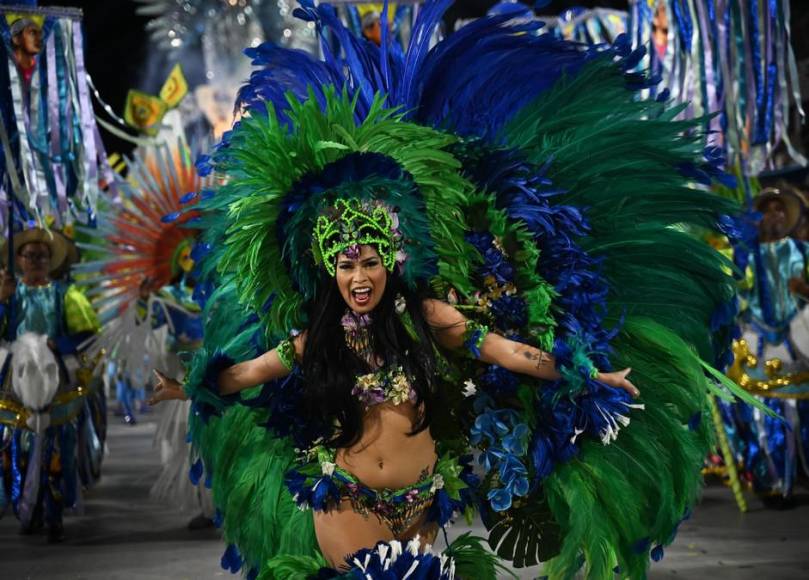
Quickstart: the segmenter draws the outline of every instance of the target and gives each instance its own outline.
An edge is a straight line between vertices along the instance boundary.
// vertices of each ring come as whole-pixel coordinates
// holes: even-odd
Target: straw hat
[[[786,232],[789,233],[793,231],[800,221],[805,207],[803,199],[790,189],[781,189],[773,187],[769,187],[761,190],[759,194],[753,199],[753,206],[756,211],[761,212],[768,202],[772,200],[778,200],[784,205],[785,211],[787,217]]]
[[[31,243],[38,242],[47,244],[50,249],[50,271],[52,272],[58,269],[63,264],[69,253],[69,243],[66,237],[58,232],[47,230],[40,228],[32,228],[16,233],[13,237],[13,245],[16,256],[18,255],[24,245]],[[2,263],[6,266],[8,258],[7,246],[4,242],[2,248]]]

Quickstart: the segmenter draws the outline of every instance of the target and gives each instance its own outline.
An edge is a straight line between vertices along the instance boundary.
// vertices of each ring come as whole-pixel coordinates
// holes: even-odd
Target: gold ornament
[[[781,374],[783,367],[783,363],[778,357],[764,361],[764,373],[768,379],[757,379],[749,374],[749,370],[758,367],[758,358],[752,353],[746,339],[734,340],[732,348],[734,356],[733,363],[727,372],[728,377],[750,393],[761,396],[789,399],[809,399],[809,391],[804,393],[784,392],[785,388],[799,385],[809,382],[809,371],[787,374]]]

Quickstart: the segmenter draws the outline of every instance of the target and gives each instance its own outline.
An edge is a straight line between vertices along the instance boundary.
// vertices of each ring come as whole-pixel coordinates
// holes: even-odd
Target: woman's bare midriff
[[[431,473],[437,458],[434,441],[428,428],[414,436],[408,436],[416,417],[416,408],[409,404],[396,405],[382,404],[371,408],[365,416],[362,440],[350,448],[338,450],[335,461],[341,467],[349,471],[363,484],[374,489],[399,489],[413,484],[418,481],[424,471]],[[360,549],[373,547],[378,541],[405,540],[418,536],[427,543],[433,543],[438,530],[436,524],[427,522],[426,512],[417,518],[408,529],[398,537],[394,536],[388,525],[373,513],[361,514],[354,511],[349,500],[344,500],[337,509],[314,513],[315,532],[322,553],[331,565],[338,568],[345,568],[344,557]]]
[[[417,412],[416,408],[410,404],[402,404],[397,406],[390,404],[383,404],[370,408],[364,419],[363,438],[350,448],[338,450],[335,463],[351,473],[366,486],[375,489],[397,489],[416,483],[424,471],[431,473],[436,460],[435,443],[428,429],[409,437]]]

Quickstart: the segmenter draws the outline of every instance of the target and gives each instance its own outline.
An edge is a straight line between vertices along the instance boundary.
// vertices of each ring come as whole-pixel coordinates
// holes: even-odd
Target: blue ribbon
[[[763,133],[763,125],[761,122],[764,116],[764,88],[765,84],[764,73],[762,66],[762,59],[760,37],[761,34],[758,16],[759,9],[758,0],[750,0],[748,7],[748,17],[750,37],[749,41],[751,48],[752,67],[754,73],[753,77],[755,92],[755,129],[752,144],[762,144],[765,140]]]
[[[22,474],[20,462],[20,451],[22,431],[18,429],[13,432],[11,447],[11,500],[15,513],[16,513],[22,492]]]

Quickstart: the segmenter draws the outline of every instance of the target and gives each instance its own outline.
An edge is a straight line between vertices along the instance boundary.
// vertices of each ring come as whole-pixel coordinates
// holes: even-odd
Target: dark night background
[[[160,86],[144,86],[144,70],[149,52],[157,49],[150,46],[148,36],[144,29],[147,18],[136,15],[137,4],[131,0],[79,0],[56,1],[40,0],[39,5],[75,6],[83,9],[86,41],[86,65],[104,100],[112,106],[116,113],[121,114],[127,92],[131,87],[156,93]],[[803,63],[803,79],[807,77],[809,65],[809,4],[806,0],[791,0],[793,41],[797,60]],[[445,16],[449,24],[459,19],[482,16],[498,0],[458,0]],[[573,6],[627,8],[627,0],[554,0],[541,11],[546,13],[558,13]],[[109,152],[126,152],[132,147],[128,144],[105,134],[105,140]],[[809,95],[809,87],[805,81],[802,86],[804,99]]]

